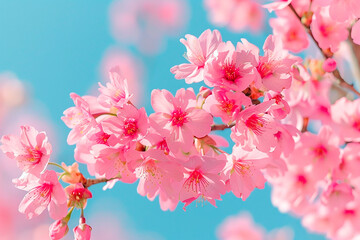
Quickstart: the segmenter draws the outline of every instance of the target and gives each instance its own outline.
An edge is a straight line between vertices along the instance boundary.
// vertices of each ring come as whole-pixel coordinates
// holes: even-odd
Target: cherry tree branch
[[[211,126],[211,131],[224,130],[229,128],[233,128],[231,127],[235,126],[235,123],[233,123],[229,125],[223,124],[215,124]]]
[[[324,51],[320,46],[318,42],[313,35],[313,34],[310,27],[304,24],[301,20],[302,19],[301,17],[296,11],[292,4],[290,4],[289,7],[295,15],[299,20],[306,30],[309,35],[313,40],[325,59],[332,57],[332,54],[333,53]],[[338,79],[339,83],[339,85],[345,88],[350,90],[356,94],[356,95],[360,96],[360,92],[359,92],[354,88],[353,84],[350,84],[345,81],[341,75],[338,69],[336,69],[331,73]]]
[[[106,178],[87,179],[84,179],[84,181],[82,183],[84,187],[84,188],[88,188],[93,185],[95,185],[101,183],[105,183],[112,180],[116,179],[120,179],[116,177],[108,179]]]

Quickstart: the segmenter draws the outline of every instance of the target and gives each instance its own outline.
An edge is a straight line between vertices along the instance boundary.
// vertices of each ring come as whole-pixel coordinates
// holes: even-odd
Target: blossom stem
[[[65,172],[68,173],[68,171],[60,165],[56,163],[52,162],[49,162],[48,165],[51,165],[56,166],[60,168]]]
[[[318,48],[321,52],[324,58],[326,59],[332,57],[332,53],[325,52],[320,46],[318,42],[315,38],[312,32],[310,27],[302,23],[301,18],[301,17],[296,11],[292,4],[290,2],[289,7],[291,10],[299,20],[306,30],[309,35],[315,43]],[[350,90],[357,95],[360,96],[360,92],[359,92],[354,88],[353,84],[350,84],[345,81],[341,75],[338,69],[335,69],[332,73],[338,80],[339,81],[338,84],[343,87],[349,90]]]
[[[231,127],[235,126],[235,123],[233,123],[229,125],[223,124],[215,124],[211,126],[211,131],[224,130],[228,128],[233,128]]]

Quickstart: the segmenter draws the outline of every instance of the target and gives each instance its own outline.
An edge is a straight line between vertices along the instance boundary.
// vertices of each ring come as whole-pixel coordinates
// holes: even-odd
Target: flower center
[[[127,118],[124,124],[124,132],[126,136],[132,136],[136,133],[138,129],[137,125],[137,121],[135,119],[131,118],[128,119]]]
[[[262,135],[264,132],[264,126],[266,126],[266,119],[263,117],[259,115],[255,114],[253,114],[246,120],[245,125],[250,129],[257,135]]]
[[[181,109],[178,109],[174,110],[171,117],[171,121],[173,126],[180,126],[178,127],[184,126],[182,125],[188,121],[186,115],[187,117],[187,113],[182,111]]]
[[[226,101],[222,101],[221,103],[221,107],[220,105],[221,110],[229,114],[231,114],[234,110],[235,106],[236,108],[235,101],[233,100],[228,100]]]
[[[28,155],[27,158],[28,162],[35,164],[39,163],[42,157],[43,153],[39,150],[36,148],[29,148],[31,147],[27,148]]]
[[[250,171],[250,167],[251,169],[250,165],[246,164],[245,164],[240,160],[236,160],[238,161],[234,161],[233,166],[232,172],[231,173],[235,172],[234,171],[239,174],[244,175],[249,173]]]
[[[298,175],[297,178],[298,183],[302,183],[300,184],[305,185],[307,182],[307,178],[306,180],[305,176],[301,175]]]
[[[184,185],[187,190],[190,191],[197,193],[203,193],[209,184],[209,183],[199,170],[195,170],[190,174],[189,178],[185,181]]]
[[[53,185],[48,183],[44,183],[40,188],[40,193],[39,193],[41,197],[46,198],[50,197],[49,196],[52,191],[52,189]]]
[[[358,131],[360,131],[360,118],[358,119],[356,119],[353,124],[353,128],[354,128]]]
[[[239,67],[236,67],[235,63],[231,62],[232,63],[225,63],[222,68],[224,77],[227,80],[231,82],[236,82],[234,81],[240,77],[241,77],[240,72],[240,71]]]
[[[269,62],[262,62],[260,58],[260,62],[258,66],[257,65],[257,70],[259,73],[261,77],[261,78],[265,78],[271,75],[272,74],[273,64]]]
[[[315,147],[313,150],[314,155],[318,158],[322,159],[326,156],[327,152],[327,149],[322,145],[318,145],[320,146]]]

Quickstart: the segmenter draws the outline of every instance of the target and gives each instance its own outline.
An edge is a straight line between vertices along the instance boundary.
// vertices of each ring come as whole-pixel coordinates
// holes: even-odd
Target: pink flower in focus
[[[95,159],[94,168],[94,172],[99,176],[104,176],[109,179],[119,176],[121,181],[127,183],[134,183],[137,179],[134,173],[128,169],[128,162],[124,155],[125,148],[119,147],[110,147],[103,145],[96,145],[92,147],[91,152]]]
[[[333,20],[329,15],[329,8],[321,8],[316,11],[311,24],[311,30],[315,38],[318,42],[320,47],[324,50],[330,49],[333,53],[337,51],[341,42],[347,40],[349,32],[347,31],[348,24],[344,23],[340,23]]]
[[[212,59],[205,67],[205,73],[204,80],[207,85],[211,87],[216,86],[231,90],[238,91],[242,91],[246,89],[255,79],[253,63],[255,62],[255,56],[249,51],[239,50],[235,50],[235,48],[230,41],[224,44],[218,49],[218,53],[217,57]]]
[[[129,159],[129,168],[136,173],[136,177],[140,179],[137,190],[140,195],[145,196],[151,200],[154,200],[157,195],[160,195],[160,204],[163,210],[165,208],[163,198],[167,199],[165,205],[169,204],[170,201],[172,206],[177,207],[179,192],[183,178],[183,171],[180,165],[172,161],[165,155],[163,151],[156,149],[151,149],[145,152],[131,151],[127,151],[127,159]],[[176,208],[170,208],[170,210],[174,210]]]
[[[144,84],[144,78],[143,76],[144,72],[144,68],[143,64],[141,60],[137,58],[129,52],[120,49],[116,47],[111,47],[106,50],[103,56],[100,69],[101,73],[101,78],[104,82],[108,82],[109,74],[110,70],[114,68],[114,66],[119,66],[119,70],[124,78],[127,79],[127,83],[129,91],[133,95],[131,99],[132,103],[137,104],[143,101],[144,89],[143,82]]]
[[[170,69],[171,73],[175,74],[175,79],[185,79],[185,82],[189,84],[202,81],[204,78],[204,68],[206,63],[213,57],[213,53],[215,52],[222,41],[219,31],[215,30],[212,32],[208,29],[202,33],[199,38],[189,34],[185,35],[186,39],[181,39],[180,42],[185,45],[187,51],[186,55],[187,59],[190,63],[182,64],[175,66]]]
[[[231,216],[226,218],[225,221],[221,224],[217,230],[217,235],[220,240],[264,240],[266,234],[264,229],[259,226],[255,225],[250,215],[246,213],[243,213],[236,216]]]
[[[1,138],[1,149],[8,157],[17,161],[17,165],[22,171],[36,175],[39,175],[44,169],[49,161],[50,155],[52,151],[52,147],[48,140],[45,132],[38,132],[34,127],[28,126],[21,126],[21,130],[20,137],[11,135],[6,135]]]
[[[263,174],[260,170],[265,168],[269,163],[270,159],[268,155],[259,151],[255,149],[250,152],[245,151],[238,147],[234,147],[232,155],[228,155],[227,163],[224,169],[224,173],[227,179],[229,179],[229,186],[234,195],[240,198],[245,201],[247,198],[255,188],[263,189],[266,181]]]
[[[278,131],[273,117],[266,113],[274,103],[274,99],[270,101],[264,102],[258,105],[251,106],[240,112],[237,119],[236,125],[232,129],[231,137],[236,144],[242,146],[246,150],[250,151],[256,148],[263,152],[269,152],[271,148],[276,146],[276,140],[275,135]]]
[[[111,82],[106,84],[106,87],[102,85],[99,83],[100,88],[98,89],[101,93],[98,98],[98,102],[103,106],[109,108],[111,111],[111,108],[120,108],[130,100],[131,96],[128,89],[127,81],[122,75],[119,67],[113,67],[109,72],[110,80]]]
[[[101,124],[116,136],[116,138],[109,138],[108,140],[109,144],[113,146],[118,143],[124,144],[141,140],[147,133],[149,124],[147,115],[144,108],[138,109],[130,104],[125,104],[122,108],[117,111],[117,117],[112,117],[103,121]]]
[[[261,81],[266,90],[270,90],[280,92],[284,89],[288,89],[291,85],[292,77],[290,73],[292,65],[302,60],[289,54],[287,50],[284,49],[281,39],[272,35],[270,35],[265,41],[263,48],[264,52],[264,56],[259,57],[257,53],[255,55],[257,62],[256,70],[257,68],[258,77]],[[252,51],[260,51],[253,48]]]
[[[210,20],[214,25],[221,26],[229,26],[230,30],[238,32],[242,31],[247,28],[249,28],[254,31],[259,31],[262,27],[264,23],[264,12],[261,6],[257,1],[245,0],[238,1],[236,0],[230,0],[226,1],[222,0],[205,0],[204,3],[208,11],[208,16]]]
[[[75,183],[77,184],[73,184],[65,188],[65,192],[66,192],[68,199],[68,207],[73,207],[82,208],[84,209],[86,207],[87,199],[92,198],[92,194],[88,189],[84,188],[83,184],[79,183]]]
[[[88,224],[87,226],[86,221],[84,217],[81,217],[79,221],[79,225],[73,229],[75,240],[90,240],[91,236],[91,233],[92,229]]]
[[[175,97],[167,90],[152,90],[151,103],[155,113],[149,116],[151,125],[155,129],[162,135],[166,137],[167,143],[170,150],[177,153],[181,148],[183,152],[188,152],[193,144],[193,136],[201,138],[205,136],[211,131],[212,118],[210,114],[203,110],[195,107],[196,96],[192,88],[186,90],[182,89],[178,90]]]
[[[214,117],[220,117],[224,123],[230,123],[235,120],[235,113],[240,112],[243,105],[247,106],[251,105],[251,99],[247,97],[241,92],[236,92],[226,91],[220,88],[215,88],[212,95],[208,96],[203,107],[206,111],[211,113]]]
[[[62,219],[59,219],[50,225],[49,230],[49,236],[51,240],[58,240],[62,238],[68,233],[69,229],[67,222]]]
[[[74,93],[71,93],[70,96],[74,102],[75,107],[71,107],[64,111],[65,116],[61,117],[61,118],[68,127],[73,129],[69,133],[67,141],[69,145],[77,144],[76,143],[91,130],[95,127],[97,123],[94,118],[90,112],[90,107],[88,103],[85,99]]]
[[[21,202],[19,206],[19,211],[25,214],[30,219],[41,214],[47,207],[49,212],[50,217],[56,220],[60,219],[65,216],[67,211],[67,207],[66,203],[67,199],[63,188],[59,182],[55,171],[50,171],[48,170],[41,174],[36,187],[32,188],[25,196]]]
[[[215,158],[204,156],[198,156],[194,155],[189,158],[189,161],[182,163],[186,170],[185,175],[185,180],[183,184],[182,188],[180,192],[180,201],[185,203],[184,209],[192,202],[200,197],[204,201],[209,201],[212,205],[216,206],[215,200],[221,200],[220,195],[225,193],[226,191],[224,182],[221,180],[219,174],[223,169],[226,163],[225,160],[219,157]]]

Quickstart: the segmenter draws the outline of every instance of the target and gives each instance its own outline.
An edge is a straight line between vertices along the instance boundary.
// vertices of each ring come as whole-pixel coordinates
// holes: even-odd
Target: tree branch
[[[303,24],[302,20],[301,22],[301,17],[296,11],[292,4],[289,5],[289,6],[292,11],[299,20],[306,30],[307,32],[313,40],[325,59],[332,57],[332,53],[326,52],[320,47],[318,42],[314,37],[313,35],[310,27]],[[336,77],[338,79],[339,83],[339,85],[350,90],[356,94],[356,95],[360,96],[360,92],[357,91],[352,84],[347,83],[343,78],[340,73],[338,69],[337,69],[332,72],[335,78]]]
[[[232,128],[234,125],[235,127],[235,123],[233,123],[229,125],[223,124],[216,124],[211,126],[211,131],[224,130],[228,128]]]

